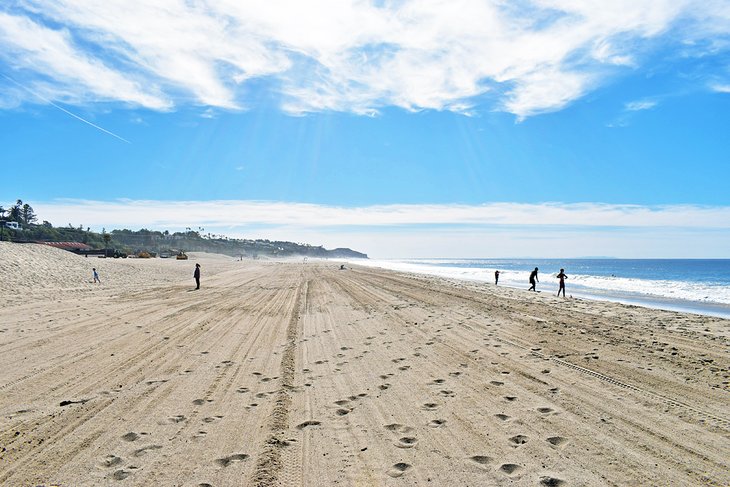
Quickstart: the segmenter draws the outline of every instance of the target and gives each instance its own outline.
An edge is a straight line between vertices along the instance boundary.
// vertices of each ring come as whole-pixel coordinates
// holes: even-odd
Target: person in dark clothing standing
[[[531,273],[529,279],[531,286],[528,290],[535,291],[536,291],[536,282],[539,282],[538,275],[538,268],[536,267]]]
[[[557,295],[559,298],[560,294],[560,293],[562,289],[563,297],[565,297],[565,280],[568,276],[564,273],[564,269],[560,268],[560,273],[556,276],[559,280],[559,289]]]
[[[194,276],[196,283],[196,288],[194,289],[200,289],[200,264],[197,264],[196,262],[196,267],[194,272]]]
[[[495,270],[495,285],[499,284],[498,283],[500,271],[499,270]]]

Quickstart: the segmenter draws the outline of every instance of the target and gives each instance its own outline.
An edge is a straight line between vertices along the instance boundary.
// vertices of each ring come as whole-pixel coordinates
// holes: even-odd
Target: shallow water
[[[540,268],[537,289],[544,292],[556,293],[558,289],[557,274],[562,267],[568,276],[565,289],[569,295],[627,303],[656,308],[690,312],[730,318],[730,259],[401,259],[397,260],[368,260],[365,265],[445,277],[493,283],[495,269],[500,271],[499,285],[527,289],[529,274],[536,267]]]

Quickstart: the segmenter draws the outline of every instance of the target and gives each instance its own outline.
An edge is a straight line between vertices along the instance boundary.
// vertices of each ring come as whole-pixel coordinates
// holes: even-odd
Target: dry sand
[[[336,263],[241,262],[222,256],[192,255],[189,261],[84,258],[43,246],[0,243],[0,418],[0,484],[11,486],[83,486],[394,485],[484,486],[495,485],[730,485],[729,320],[574,299],[564,300],[542,294],[357,267],[340,272]],[[202,290],[193,292],[193,262],[203,265]],[[91,266],[99,269],[102,285],[91,284]]]

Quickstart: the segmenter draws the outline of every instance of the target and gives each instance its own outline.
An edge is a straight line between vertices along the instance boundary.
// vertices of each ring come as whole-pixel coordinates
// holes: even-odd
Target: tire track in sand
[[[286,329],[286,346],[282,356],[280,368],[281,388],[278,392],[268,428],[270,434],[263,451],[259,454],[256,466],[249,485],[264,487],[276,485],[284,464],[281,458],[282,449],[290,444],[284,437],[289,425],[289,413],[292,401],[291,392],[294,387],[296,352],[301,325],[300,321],[307,304],[307,297],[309,281],[302,281],[298,287],[291,317]]]

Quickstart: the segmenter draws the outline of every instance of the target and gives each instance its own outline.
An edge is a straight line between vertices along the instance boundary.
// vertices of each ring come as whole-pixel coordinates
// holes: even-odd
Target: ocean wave
[[[640,298],[690,301],[709,304],[730,305],[730,288],[722,284],[718,284],[669,280],[659,280],[575,274],[570,274],[567,282],[568,292],[572,290],[577,293],[594,294],[607,298],[613,296],[617,298]],[[469,264],[483,266],[489,261],[483,260],[478,262],[454,259],[429,259],[416,261],[400,261],[376,260],[356,263],[393,270],[448,278],[487,282],[494,282],[494,271],[499,267],[469,267]],[[511,287],[528,288],[529,271],[507,270],[500,269],[500,284]],[[557,273],[540,273],[538,288],[557,290],[558,282],[555,277]]]

